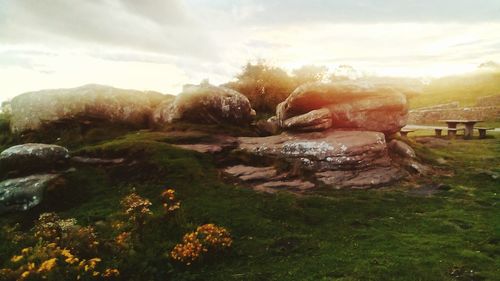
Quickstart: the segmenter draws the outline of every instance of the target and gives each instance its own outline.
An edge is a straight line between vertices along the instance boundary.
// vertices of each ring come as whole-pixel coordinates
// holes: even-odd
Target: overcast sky
[[[0,100],[5,100],[23,92],[47,88],[73,87],[91,83],[177,94],[184,83],[197,83],[208,77],[213,84],[229,81],[246,62],[262,59],[288,70],[307,64],[325,65],[333,69],[340,64],[349,64],[360,70],[383,75],[406,76],[439,76],[470,71],[486,60],[500,61],[500,0],[274,0],[88,0],[82,1],[60,0],[0,0]]]

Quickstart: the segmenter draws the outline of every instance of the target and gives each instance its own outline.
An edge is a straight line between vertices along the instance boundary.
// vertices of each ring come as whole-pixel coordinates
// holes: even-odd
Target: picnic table
[[[458,123],[459,124],[464,124],[465,126],[464,134],[464,138],[467,139],[471,138],[473,134],[474,125],[479,122],[484,122],[481,120],[440,120],[440,122],[444,122],[447,123],[449,129],[450,128],[456,129]]]

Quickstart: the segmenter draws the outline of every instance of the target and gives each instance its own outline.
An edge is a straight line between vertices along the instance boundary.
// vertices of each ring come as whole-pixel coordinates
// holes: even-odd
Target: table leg
[[[473,136],[473,132],[474,124],[466,123],[465,122],[464,139],[469,139]]]

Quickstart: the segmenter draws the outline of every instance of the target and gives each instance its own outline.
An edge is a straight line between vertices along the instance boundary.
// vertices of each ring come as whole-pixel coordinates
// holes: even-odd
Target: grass
[[[146,245],[131,257],[129,263],[121,268],[123,280],[412,280],[500,280],[500,230],[499,183],[484,171],[500,174],[500,135],[494,134],[489,139],[465,141],[457,139],[445,148],[433,149],[415,145],[422,160],[434,163],[437,158],[446,158],[446,164],[436,164],[437,169],[451,171],[453,176],[433,176],[419,180],[412,184],[401,184],[382,189],[357,191],[353,190],[323,190],[314,196],[299,197],[288,194],[269,195],[256,193],[245,188],[224,183],[218,173],[212,157],[175,148],[168,142],[190,142],[190,137],[176,138],[174,133],[138,131],[107,140],[84,142],[71,150],[73,154],[108,156],[125,156],[136,161],[131,165],[103,168],[82,166],[65,177],[72,191],[58,204],[47,205],[27,213],[2,216],[0,224],[5,226],[21,221],[25,229],[29,229],[32,221],[40,211],[57,210],[62,217],[75,217],[81,224],[92,224],[99,221],[107,221],[120,216],[120,200],[134,188],[139,194],[152,200],[155,212],[160,213],[159,194],[166,186],[175,188],[182,202],[182,218],[175,227],[156,218],[155,223],[145,228]],[[186,268],[173,265],[168,258],[168,252],[184,233],[203,223],[215,223],[229,229],[235,241],[231,252],[219,259]],[[434,183],[445,184],[448,189],[430,196],[419,196],[409,192],[415,184],[429,185]],[[6,262],[16,249],[0,235],[0,263]],[[207,137],[213,128],[209,128],[208,132],[192,134],[194,139]],[[100,236],[112,238],[112,233],[100,232]]]
[[[461,106],[471,106],[475,105],[478,98],[493,95],[498,95],[500,92],[500,72],[496,71],[497,72],[478,72],[471,74],[467,74],[454,76],[450,76],[434,80],[427,86],[423,89],[423,94],[416,97],[410,101],[411,108],[417,108],[430,106],[458,101]]]

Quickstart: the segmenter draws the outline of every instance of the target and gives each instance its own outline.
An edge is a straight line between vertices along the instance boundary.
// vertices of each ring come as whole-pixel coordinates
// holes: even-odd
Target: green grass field
[[[446,77],[434,80],[423,89],[423,93],[410,101],[411,108],[416,108],[425,107],[458,101],[461,107],[475,106],[477,98],[493,95],[500,95],[500,72],[496,71],[497,72],[478,72],[469,74]]]
[[[109,222],[121,217],[120,200],[133,188],[142,196],[152,200],[154,216],[144,229],[144,242],[119,265],[122,280],[406,280],[500,280],[500,182],[487,173],[500,174],[500,134],[493,134],[485,140],[454,140],[448,147],[437,149],[426,148],[410,140],[421,160],[435,167],[435,175],[380,189],[366,190],[334,190],[322,189],[312,196],[297,196],[286,193],[272,195],[256,193],[243,186],[226,183],[218,171],[213,157],[175,148],[168,143],[176,142],[176,138],[160,133],[143,131],[133,132],[107,140],[104,136],[105,132],[89,132],[80,138],[79,145],[72,147],[72,153],[105,156],[126,156],[137,160],[137,164],[111,168],[81,167],[66,176],[67,183],[72,189],[62,200],[26,213],[5,215],[0,218],[0,225],[5,226],[20,222],[24,230],[30,230],[33,221],[41,211],[56,211],[64,218],[74,217],[83,225]],[[180,266],[169,260],[168,253],[185,233],[204,223],[214,223],[226,227],[232,234],[234,243],[229,253],[189,266]],[[159,194],[166,187],[175,188],[182,203],[181,211],[173,221],[167,221],[160,215]],[[11,257],[24,245],[14,245],[0,233],[0,264],[7,265]],[[433,187],[437,185],[445,187],[431,194],[418,193],[417,186]],[[97,234],[104,239],[112,239],[116,233],[103,229]],[[13,138],[4,137],[4,146]],[[418,135],[433,134],[421,130]],[[103,260],[112,258],[103,253]]]

